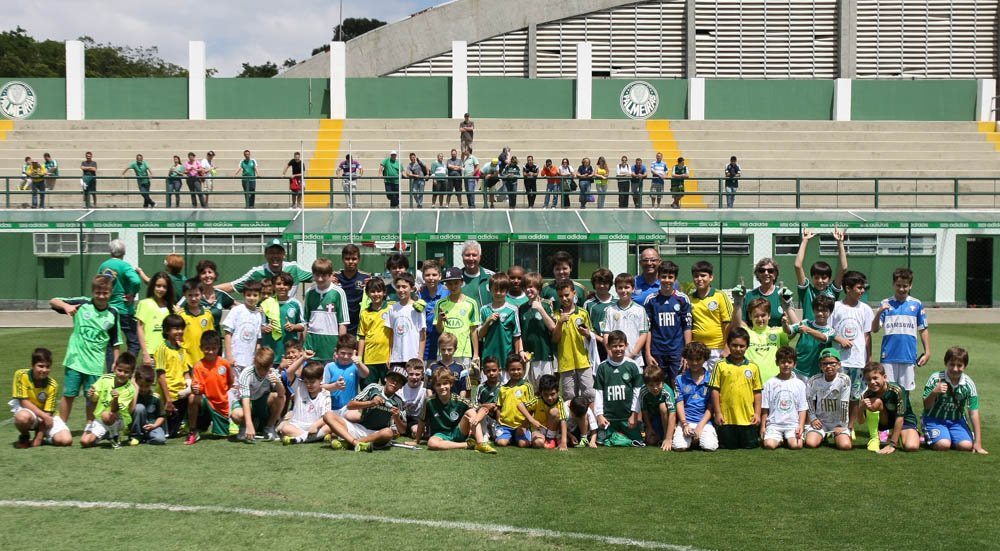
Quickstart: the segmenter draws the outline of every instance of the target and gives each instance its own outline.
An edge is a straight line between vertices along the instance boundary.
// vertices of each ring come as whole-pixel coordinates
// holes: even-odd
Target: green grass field
[[[0,493],[0,549],[50,548],[71,542],[78,549],[146,546],[157,549],[188,549],[200,544],[212,549],[305,547],[320,541],[347,548],[380,545],[427,549],[466,549],[496,544],[513,549],[588,549],[617,547],[610,539],[586,539],[590,536],[629,538],[625,546],[710,549],[838,549],[999,548],[1000,532],[993,517],[997,508],[1000,425],[995,414],[1000,378],[992,360],[1000,355],[1000,325],[932,326],[934,365],[919,370],[919,383],[940,366],[945,348],[956,343],[970,349],[970,372],[982,396],[986,456],[926,451],[877,456],[859,447],[848,453],[830,449],[667,453],[654,449],[613,449],[554,451],[503,449],[495,457],[468,452],[391,451],[362,454],[332,450],[319,444],[284,447],[277,443],[239,444],[226,441],[202,441],[192,448],[175,439],[163,447],[15,450],[16,431],[9,422],[0,427],[0,465],[7,481]],[[0,378],[9,382],[15,369],[27,366],[33,346],[49,346],[61,362],[69,330],[59,329],[0,330],[2,341],[8,343]],[[187,510],[144,510],[120,505],[85,508],[24,506],[14,500],[104,502],[193,506]],[[267,516],[229,510],[237,508],[271,512],[325,513],[327,517],[287,514]],[[69,423],[78,439],[83,417],[82,402]],[[387,518],[429,522],[388,523]],[[62,368],[52,371],[62,381]]]

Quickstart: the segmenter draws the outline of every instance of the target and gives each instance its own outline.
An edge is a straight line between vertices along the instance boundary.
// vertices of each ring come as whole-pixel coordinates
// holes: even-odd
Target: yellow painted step
[[[646,120],[646,127],[653,150],[663,154],[664,160],[671,168],[675,163],[677,158],[684,156],[671,130],[669,120]],[[685,183],[685,190],[686,194],[681,201],[681,208],[708,208],[702,195],[690,195],[691,192],[697,192],[699,188],[697,179],[689,178]],[[669,209],[669,197],[664,197],[664,201]],[[651,159],[645,162],[647,166],[656,159]],[[689,167],[689,173],[692,178],[695,174]],[[669,189],[665,189],[665,194],[669,196]],[[665,187],[669,187],[669,182],[665,182]],[[690,160],[686,163],[690,166]]]
[[[307,165],[306,180],[306,188],[311,194],[304,196],[304,205],[308,208],[324,208],[329,207],[330,177],[335,174],[337,159],[339,153],[344,124],[344,120],[320,120],[313,157]]]
[[[1000,151],[1000,132],[997,132],[997,122],[978,122],[978,131],[984,135],[987,141],[993,143],[996,151]]]
[[[6,140],[6,133],[14,130],[14,120],[0,119],[0,141]]]

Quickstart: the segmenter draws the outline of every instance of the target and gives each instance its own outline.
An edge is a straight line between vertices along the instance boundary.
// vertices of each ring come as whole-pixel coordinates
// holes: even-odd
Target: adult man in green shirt
[[[258,176],[257,161],[252,158],[249,150],[243,150],[243,159],[239,164],[238,168],[233,176],[242,176],[242,185],[245,197],[245,207],[251,209],[255,207],[256,179]]]
[[[464,268],[462,273],[463,283],[463,293],[475,300],[477,305],[481,307],[492,302],[492,297],[489,287],[490,278],[494,272],[481,266],[482,247],[476,240],[468,240],[463,244],[462,257]]]
[[[112,290],[108,304],[118,312],[121,330],[125,338],[128,352],[138,355],[139,349],[134,303],[135,296],[139,293],[145,275],[141,268],[134,267],[124,259],[126,249],[124,241],[120,239],[115,239],[110,242],[109,246],[111,258],[104,261],[97,269],[97,275],[103,275],[111,280]],[[111,365],[112,358],[110,348],[107,357],[108,365]]]
[[[379,169],[379,176],[384,177],[384,182],[386,194],[391,208],[399,208],[399,187],[400,165],[397,152],[394,150],[390,152],[389,157],[381,161]]]
[[[150,179],[153,175],[152,170],[149,166],[143,159],[143,155],[137,153],[135,162],[131,163],[122,171],[122,176],[125,176],[129,170],[132,170],[135,174],[140,192],[143,198],[143,208],[153,208],[157,204],[151,198],[149,194],[150,188]]]
[[[264,252],[266,262],[259,266],[252,268],[239,278],[231,282],[218,285],[216,289],[228,293],[238,292],[242,293],[243,285],[248,281],[261,281],[266,277],[271,277],[281,272],[292,274],[295,284],[289,291],[289,298],[295,298],[299,283],[314,281],[312,273],[299,267],[295,262],[285,262],[286,252],[284,246],[280,238],[273,238],[266,243]]]

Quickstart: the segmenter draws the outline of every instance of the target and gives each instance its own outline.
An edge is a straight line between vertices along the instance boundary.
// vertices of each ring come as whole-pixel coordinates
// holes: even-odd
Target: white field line
[[[520,534],[532,537],[559,539],[572,539],[610,545],[651,549],[664,549],[676,551],[700,551],[694,547],[621,537],[533,528],[465,522],[428,520],[386,517],[359,514],[272,510],[262,510],[216,506],[194,506],[159,503],[134,503],[124,502],[57,500],[0,500],[0,507],[21,508],[56,509],[61,508],[160,511],[187,513],[220,513],[258,517],[301,518],[340,521],[377,523],[420,526],[481,533],[504,534]]]

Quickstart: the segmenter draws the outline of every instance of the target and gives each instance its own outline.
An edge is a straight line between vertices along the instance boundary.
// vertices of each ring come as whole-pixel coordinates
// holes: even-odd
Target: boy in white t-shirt
[[[837,335],[851,342],[851,347],[840,347],[842,372],[846,373],[851,379],[850,414],[849,425],[853,431],[854,422],[859,417],[860,401],[866,386],[862,373],[870,358],[872,349],[871,334],[871,327],[874,320],[874,311],[869,305],[861,302],[866,287],[866,275],[857,271],[849,271],[844,274],[843,281],[844,300],[836,302],[828,324],[835,330]]]
[[[321,441],[330,433],[323,419],[323,415],[331,409],[330,392],[322,388],[322,384],[325,366],[322,362],[306,362],[315,354],[311,351],[305,351],[286,368],[287,381],[293,391],[292,398],[293,404],[292,409],[278,426],[277,430],[284,445]]]
[[[407,382],[399,392],[405,404],[405,414],[407,434],[414,438],[418,438],[415,434],[427,398],[430,394],[430,390],[425,387],[424,364],[419,358],[412,358],[406,364],[406,372]]]
[[[796,361],[796,350],[789,346],[783,346],[776,351],[775,358],[780,373],[764,383],[762,394],[761,438],[765,449],[778,449],[784,441],[789,449],[801,449],[803,445],[803,435],[808,409],[805,384],[793,374]]]
[[[591,407],[591,401],[586,395],[579,395],[568,402],[564,402],[565,414],[570,445],[576,447],[587,447],[594,448],[598,447],[597,439],[598,427],[597,419]]]
[[[598,338],[604,341],[605,336],[616,330],[622,331],[626,336],[629,346],[626,351],[625,359],[632,360],[640,370],[645,366],[643,353],[646,346],[646,341],[649,337],[649,323],[645,308],[632,300],[632,295],[635,285],[634,275],[622,273],[615,277],[614,286],[619,299],[605,309],[601,329],[602,336]]]
[[[406,376],[406,365],[409,360],[415,358],[423,358],[426,341],[426,320],[425,315],[414,308],[412,297],[415,287],[415,281],[413,275],[405,271],[396,276],[393,282],[400,302],[391,305],[385,320],[385,327],[391,329],[390,338],[390,357],[389,362],[390,368]]]
[[[262,311],[257,308],[261,295],[262,283],[258,281],[247,281],[243,288],[244,303],[232,308],[222,324],[225,334],[225,347],[226,357],[233,365],[237,378],[246,367],[252,367],[254,363],[254,356],[263,332],[271,330]]]

